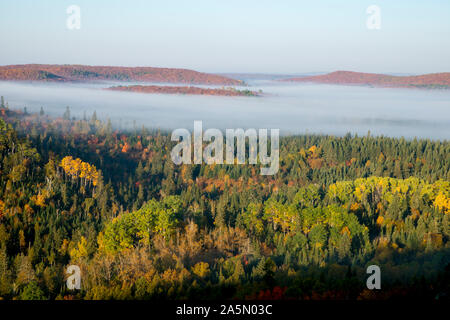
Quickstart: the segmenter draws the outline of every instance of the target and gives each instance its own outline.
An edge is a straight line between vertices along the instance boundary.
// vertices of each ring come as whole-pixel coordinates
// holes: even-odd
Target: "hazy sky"
[[[211,0],[197,1],[69,0],[23,0],[17,1],[0,0],[0,64],[47,63],[70,64],[182,67],[209,72],[259,72],[296,73],[322,71],[347,70],[371,72],[422,73],[450,71],[450,0],[371,0],[275,1],[271,0],[245,1],[217,1]],[[365,10],[371,5],[378,5],[381,10],[381,30],[369,30],[366,26],[368,15]],[[68,15],[65,10],[71,5],[78,5],[81,10],[81,29],[69,30],[66,25]]]

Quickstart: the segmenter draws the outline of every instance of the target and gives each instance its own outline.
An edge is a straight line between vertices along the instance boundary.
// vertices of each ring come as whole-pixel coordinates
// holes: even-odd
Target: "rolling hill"
[[[16,65],[0,66],[0,80],[15,81],[38,81],[61,82],[86,81],[133,81],[152,82],[175,83],[199,84],[222,85],[241,85],[242,81],[237,80],[218,75],[198,72],[193,70],[183,69],[144,67],[127,67],[105,66],[69,65],[53,65],[27,64],[25,65]]]
[[[354,72],[348,71],[338,71],[322,75],[283,79],[283,81],[300,82],[307,82],[333,84],[348,85],[368,85],[382,87],[402,87],[425,88],[441,88],[446,89],[450,88],[450,73],[438,73],[413,76],[395,76],[382,74]]]

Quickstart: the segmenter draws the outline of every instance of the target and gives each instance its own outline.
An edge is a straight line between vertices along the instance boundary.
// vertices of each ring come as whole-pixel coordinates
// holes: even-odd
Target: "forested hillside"
[[[382,87],[420,88],[435,89],[450,89],[450,73],[446,72],[420,75],[408,76],[397,76],[381,74],[346,71],[336,71],[331,73],[321,75],[293,78],[285,79],[285,81],[323,83],[331,84],[354,85],[368,85]]]
[[[173,83],[191,83],[204,84],[227,85],[241,85],[241,81],[214,74],[203,73],[186,69],[143,67],[92,66],[82,65],[52,65],[28,64],[26,65],[14,65],[0,66],[0,80],[29,81],[59,82],[82,81],[96,81],[103,80],[114,81],[135,81],[150,82]]]
[[[173,144],[168,133],[142,128],[120,131],[93,115],[91,119],[73,119],[68,109],[62,118],[47,117],[43,108],[39,115],[9,110],[2,99],[0,129],[0,296],[4,299],[234,299],[380,299],[396,297],[417,297],[435,299],[449,294],[450,272],[450,170],[450,143],[446,141],[414,140],[374,137],[307,135],[282,137],[280,141],[280,171],[274,176],[259,176],[259,165],[174,165],[170,157]],[[366,267],[374,263],[381,267],[383,290],[376,292],[365,289]],[[65,268],[72,264],[80,265],[82,272],[82,290],[70,292],[65,285]]]

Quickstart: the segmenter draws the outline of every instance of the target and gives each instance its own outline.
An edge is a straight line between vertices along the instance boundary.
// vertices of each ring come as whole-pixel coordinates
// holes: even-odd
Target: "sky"
[[[168,67],[185,68],[206,72],[272,73],[291,74],[345,70],[367,72],[413,74],[440,72],[450,72],[450,0],[322,0],[315,1],[229,0],[225,1],[203,0],[166,0],[162,1],[124,0],[0,0],[0,65],[38,63]],[[69,29],[66,22],[71,15],[65,12],[70,5],[77,5],[80,9],[80,29]],[[369,29],[366,24],[371,15],[365,11],[372,5],[376,5],[380,10],[380,29]]]

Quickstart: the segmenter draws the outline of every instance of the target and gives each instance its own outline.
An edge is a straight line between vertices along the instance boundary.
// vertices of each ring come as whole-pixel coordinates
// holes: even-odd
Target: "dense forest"
[[[274,176],[260,176],[259,165],[174,165],[169,155],[174,143],[170,141],[170,133],[143,127],[118,131],[107,121],[100,121],[94,113],[90,119],[74,119],[68,107],[61,118],[48,117],[43,109],[37,114],[10,110],[2,97],[0,114],[0,299],[381,299],[418,297],[433,299],[448,297],[450,281],[450,151],[449,141],[413,140],[379,137],[309,135],[289,136],[280,138],[280,171]],[[82,290],[72,291],[66,288],[66,268],[73,264],[80,266],[82,274]],[[367,290],[366,285],[366,267],[373,264],[380,266],[382,274],[382,290]]]

